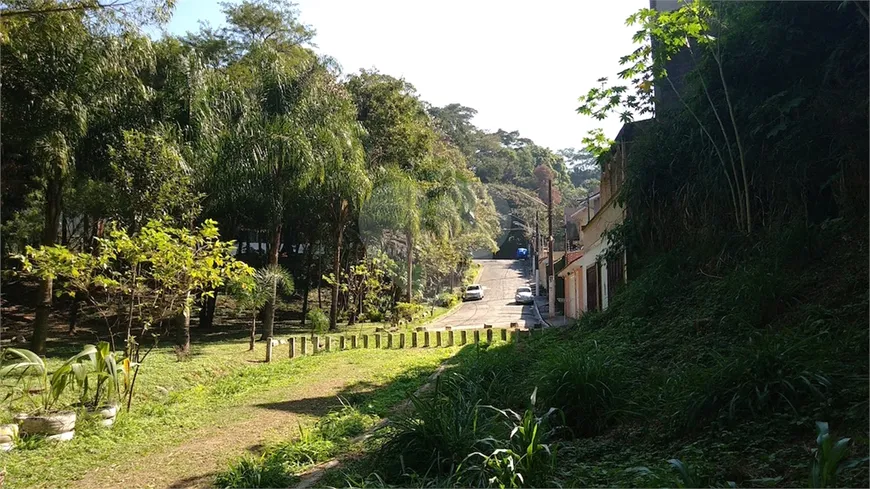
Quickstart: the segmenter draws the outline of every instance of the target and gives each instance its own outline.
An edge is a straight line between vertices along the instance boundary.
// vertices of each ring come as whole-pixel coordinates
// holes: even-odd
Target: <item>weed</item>
[[[829,431],[829,427],[827,422],[816,421],[817,433],[815,455],[811,469],[811,487],[816,488],[837,487],[837,478],[842,472],[867,463],[867,458],[844,461],[849,448],[850,438],[842,438],[835,441]]]

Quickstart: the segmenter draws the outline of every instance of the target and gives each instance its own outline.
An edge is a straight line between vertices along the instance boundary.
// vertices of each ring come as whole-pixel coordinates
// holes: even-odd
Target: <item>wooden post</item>
[[[404,349],[405,347],[405,333],[400,333],[399,336],[399,347],[400,349]]]
[[[437,331],[435,337],[436,344],[434,345],[437,347],[441,347],[442,345],[442,335],[441,331]]]
[[[357,336],[355,335],[353,336],[351,336],[351,349],[357,349]]]
[[[331,348],[332,342],[332,337],[327,335],[326,337],[325,335],[325,352],[329,352],[333,349]]]
[[[448,342],[447,346],[451,347],[454,346],[454,333],[451,329],[449,332],[448,330],[447,342]]]
[[[301,344],[301,352],[302,356],[307,355],[307,337],[302,337],[300,338]]]
[[[289,347],[289,358],[291,359],[295,357],[295,344],[296,340],[294,337],[290,337],[288,341]]]
[[[375,347],[376,349],[380,349],[381,347],[381,335],[379,334],[375,334]]]
[[[505,329],[500,329],[500,338],[502,341],[506,341],[507,339],[507,330]]]
[[[475,344],[479,344],[480,340],[480,331],[478,330],[474,330],[474,342]]]
[[[340,351],[345,350],[346,346],[346,339],[344,335],[343,335],[339,337],[339,349]]]
[[[410,333],[411,335],[411,348],[417,348],[418,344],[418,333],[415,331]]]
[[[370,335],[366,334],[362,336],[363,343],[363,347],[364,349],[368,349],[369,347],[369,336]]]
[[[425,331],[424,334],[424,347],[429,347],[430,345],[430,333],[429,331]]]
[[[492,329],[487,329],[486,332],[486,339],[487,343],[492,343],[493,337],[493,333]]]
[[[314,354],[318,354],[320,349],[320,338],[319,336],[315,336],[312,340],[312,353]]]
[[[393,347],[393,334],[391,333],[387,333],[387,344],[386,348],[388,349],[392,349]]]
[[[272,357],[273,343],[271,342],[275,341],[270,337],[271,338],[267,338],[266,345],[266,363],[271,362]]]
[[[462,346],[466,345],[467,341],[467,331],[465,330],[461,330],[460,333],[460,345]]]

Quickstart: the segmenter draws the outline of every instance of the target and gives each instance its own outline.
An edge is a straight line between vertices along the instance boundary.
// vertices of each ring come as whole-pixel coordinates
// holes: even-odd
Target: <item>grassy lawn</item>
[[[146,361],[137,380],[137,391],[131,412],[120,412],[116,425],[107,430],[79,420],[74,441],[56,445],[27,440],[11,453],[0,455],[0,468],[7,470],[6,483],[9,487],[64,487],[86,476],[85,486],[94,486],[89,472],[95,469],[124,472],[126,467],[141,466],[146,473],[164,470],[157,464],[149,464],[149,458],[202,436],[208,438],[226,436],[230,446],[234,435],[229,427],[247,420],[255,420],[272,410],[297,411],[304,422],[311,422],[324,413],[320,410],[284,406],[300,398],[314,406],[339,405],[335,392],[367,413],[381,415],[421,384],[438,365],[456,352],[456,348],[405,350],[355,350],[286,360],[286,352],[278,352],[279,360],[270,364],[258,363],[263,356],[263,344],[251,353],[243,342],[217,342],[194,346],[189,361],[178,362],[171,348],[158,349]],[[16,411],[11,409],[2,415],[8,418]],[[133,481],[133,485],[140,486],[146,481]]]

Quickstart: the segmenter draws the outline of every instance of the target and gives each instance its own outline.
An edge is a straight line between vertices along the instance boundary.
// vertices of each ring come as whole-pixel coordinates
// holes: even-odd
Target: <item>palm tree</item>
[[[136,99],[138,94],[146,93],[136,74],[151,61],[150,43],[134,32],[124,36],[111,36],[100,33],[109,20],[100,14],[81,11],[64,11],[48,15],[11,17],[4,20],[0,63],[4,68],[2,111],[7,124],[4,133],[4,165],[7,158],[26,162],[36,169],[36,176],[43,184],[45,203],[41,245],[55,245],[59,229],[64,191],[75,168],[79,146],[87,132],[89,123],[101,114],[110,113],[121,103]],[[37,305],[31,349],[38,353],[44,353],[54,285],[51,280],[41,280],[37,294]]]

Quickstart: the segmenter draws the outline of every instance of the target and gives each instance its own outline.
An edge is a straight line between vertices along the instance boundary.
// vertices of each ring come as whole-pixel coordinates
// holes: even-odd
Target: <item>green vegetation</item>
[[[160,347],[153,351],[148,366],[139,372],[137,401],[132,410],[119,412],[115,425],[110,430],[79,419],[73,440],[59,444],[40,443],[36,438],[17,446],[15,450],[1,457],[7,472],[6,483],[9,487],[61,487],[99,467],[109,464],[131,467],[142,457],[153,456],[168,447],[180,445],[192,438],[214,436],[213,426],[226,426],[221,430],[232,430],[234,424],[254,419],[263,412],[255,406],[323,395],[317,383],[327,377],[344,383],[337,395],[361,407],[366,414],[383,415],[418,386],[455,350],[451,349],[411,350],[355,350],[334,354],[325,354],[264,364],[254,361],[262,356],[262,345],[255,352],[247,352],[243,342],[194,344],[188,361],[179,363],[172,348]],[[55,368],[62,362],[51,359],[48,368]],[[345,421],[334,422],[336,430],[341,429]],[[306,423],[317,413],[301,418]],[[338,405],[340,400],[336,399],[329,404]]]
[[[741,486],[806,486],[815,473],[813,485],[862,486],[868,484],[866,431],[868,387],[866,371],[868,355],[866,275],[859,272],[866,247],[856,246],[862,240],[842,240],[845,223],[831,223],[818,233],[818,247],[787,258],[782,253],[805,239],[803,234],[769,236],[753,249],[741,251],[741,263],[715,278],[699,273],[683,252],[664,255],[629,282],[606,311],[587,315],[575,326],[564,330],[545,330],[515,344],[497,345],[465,357],[433,394],[415,399],[413,411],[385,431],[386,443],[367,446],[368,456],[330,475],[328,484],[368,480],[392,486],[422,485],[451,486],[613,486],[692,487],[721,486],[731,482]],[[536,417],[542,418],[551,407],[558,410],[547,418],[547,446],[555,459],[553,471],[542,460],[522,473],[525,483],[499,472],[503,467],[523,467],[507,450],[489,458],[488,443],[518,453],[507,430],[498,422],[505,408],[520,414],[530,407],[527,396],[537,388]],[[820,435],[815,456],[805,448],[816,436],[816,421],[825,421],[850,440],[838,442],[833,434]],[[848,273],[829,274],[830,268],[847,262],[853,267]],[[771,317],[756,313],[769,307],[780,302],[778,315]],[[779,302],[800,293],[813,300]],[[837,483],[826,478],[837,472]],[[483,471],[487,477],[468,478]]]

